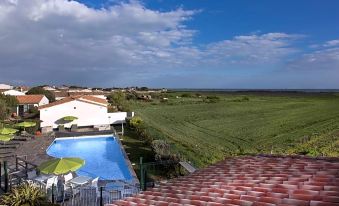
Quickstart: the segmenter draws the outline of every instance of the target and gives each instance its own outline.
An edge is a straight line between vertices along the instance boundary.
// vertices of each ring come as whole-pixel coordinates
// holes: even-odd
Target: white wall
[[[45,96],[44,96],[41,101],[40,101],[38,106],[42,106],[50,103],[49,102],[49,101],[47,97]]]
[[[116,112],[112,113],[107,113],[107,117],[109,120],[110,124],[114,124],[125,123],[125,120],[127,116],[127,112]]]
[[[24,93],[19,91],[13,90],[6,90],[8,91],[4,91],[3,93],[4,95],[17,96],[21,96],[26,94]]]
[[[0,89],[13,89],[13,86],[5,84],[0,84]]]
[[[88,126],[102,124],[108,124],[109,120],[107,116],[107,107],[83,102],[76,100],[69,102],[51,107],[42,109],[41,108],[40,113],[41,127],[49,126],[53,126],[54,129],[58,127],[57,121],[61,119],[66,116],[74,116],[78,118],[78,119],[72,122],[64,125],[69,128],[72,124],[76,124],[79,126]]]

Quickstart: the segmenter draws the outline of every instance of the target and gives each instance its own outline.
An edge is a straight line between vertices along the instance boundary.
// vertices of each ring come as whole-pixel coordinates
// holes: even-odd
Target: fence
[[[158,182],[164,181],[187,174],[186,172],[179,163],[179,161],[171,160],[153,162],[143,163],[143,159],[141,156],[140,161],[140,163],[135,166],[135,169],[138,175],[140,182],[140,189],[144,191],[145,190],[152,187],[156,186]]]
[[[85,206],[83,205],[90,206],[102,206],[107,204],[111,204],[118,200],[138,194],[140,190],[138,186],[131,185],[127,183],[123,183],[125,184],[114,187],[110,186],[95,187],[91,186],[81,186],[73,188],[71,187],[66,188],[52,185],[52,187],[46,190],[47,196],[49,200],[53,203],[57,203],[63,206]]]
[[[134,166],[135,171],[139,177],[140,183],[131,183],[120,181],[101,181],[98,186],[80,186],[72,188],[71,186],[59,185],[53,185],[47,189],[45,184],[41,184],[37,182],[33,182],[33,184],[39,187],[46,192],[48,198],[51,202],[66,206],[72,205],[100,206],[113,203],[117,200],[138,194],[141,190],[145,190],[148,188],[156,186],[158,182],[165,181],[172,178],[185,175],[185,171],[181,166],[179,162],[171,160],[143,163],[141,156],[140,163]],[[16,172],[9,170],[6,162],[1,164],[0,174],[2,178],[0,179],[5,191],[9,191],[11,187],[18,185],[27,180],[27,171],[31,170],[36,167],[36,165],[30,164],[25,157],[17,157],[14,167],[13,167]],[[114,184],[110,184],[110,186],[105,185],[105,183],[118,183],[115,187]],[[12,180],[16,180],[15,184]]]
[[[29,171],[36,168],[37,166],[27,161],[27,156],[20,156],[22,157],[17,156],[15,160],[15,164],[14,167],[10,167],[10,166],[7,161],[0,162],[0,188],[5,192],[7,192],[11,190],[11,188],[16,186],[20,184],[26,180],[28,176],[28,171]]]

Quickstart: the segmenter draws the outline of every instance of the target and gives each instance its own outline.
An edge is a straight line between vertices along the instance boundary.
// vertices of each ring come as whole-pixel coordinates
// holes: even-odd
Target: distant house
[[[41,106],[49,104],[49,101],[47,97],[43,95],[19,95],[21,96],[16,96],[17,100],[18,100],[17,113],[20,116],[22,116],[32,108]]]
[[[55,91],[56,89],[54,87],[48,86],[44,86],[43,89],[49,91]]]
[[[0,90],[8,90],[13,89],[13,86],[5,84],[0,84]]]
[[[19,86],[15,88],[17,90],[21,92],[26,93],[30,88],[26,86]]]
[[[7,90],[1,93],[5,94],[3,95],[17,96],[25,95],[25,93],[15,90],[11,89],[9,90]]]
[[[41,106],[38,108],[40,112],[41,128],[58,128],[58,126],[62,124],[66,128],[70,128],[72,124],[76,124],[79,127],[96,127],[108,125],[113,124],[124,123],[127,116],[126,112],[109,113],[107,108],[108,104],[106,99],[99,98],[94,96],[86,95],[80,95],[74,96],[66,97],[62,99],[46,105]],[[78,119],[70,123],[66,123],[62,122],[62,118],[66,116],[74,116]]]
[[[67,90],[63,91],[51,91],[54,93],[55,97],[56,100],[60,100],[65,98],[68,97],[74,96],[87,95],[94,96],[102,99],[106,99],[106,97],[105,95],[109,94],[108,92],[104,92],[100,91],[96,92],[91,90]]]

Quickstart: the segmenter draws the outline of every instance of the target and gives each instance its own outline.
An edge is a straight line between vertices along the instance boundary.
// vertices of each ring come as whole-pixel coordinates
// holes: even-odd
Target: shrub
[[[246,96],[242,98],[242,101],[249,101],[250,100],[249,97]]]
[[[236,102],[245,102],[250,101],[249,97],[245,96],[244,97],[235,99],[235,100],[232,101]]]
[[[13,108],[15,108],[17,104],[18,103],[16,98],[14,96],[4,95],[0,93],[0,120],[3,120],[9,117],[11,113]]]
[[[120,91],[116,91],[118,92],[113,92],[107,97],[109,102],[111,105],[112,106],[116,106],[119,111],[121,111],[130,112],[131,110],[129,105],[127,101],[126,100],[126,94]]]
[[[221,98],[215,95],[210,95],[205,98],[208,99],[218,100]]]
[[[5,101],[1,99],[0,100],[0,120],[2,120],[6,119],[9,115],[9,111]]]
[[[1,204],[15,206],[33,206],[48,205],[52,205],[47,200],[45,192],[39,188],[27,183],[25,183],[15,188],[9,193],[4,194],[1,198]]]
[[[217,103],[220,99],[221,98],[215,95],[210,95],[205,97],[203,101],[206,103]]]
[[[181,95],[181,97],[188,98],[192,97],[194,96],[190,93],[185,93]]]
[[[171,153],[170,152],[170,145],[164,140],[154,140],[151,145],[153,150],[155,154],[155,159],[158,160],[168,159],[169,158]]]
[[[137,100],[137,95],[134,93],[129,92],[127,93],[126,94],[126,99],[129,100]]]
[[[27,128],[24,130],[31,134],[34,134],[39,130],[40,126],[40,120],[36,119],[32,120],[27,120],[31,122],[36,122],[36,125],[33,127],[32,127]]]
[[[38,114],[39,112],[38,108],[36,107],[32,107],[29,109],[29,113],[34,114]]]
[[[129,125],[134,128],[136,128],[140,126],[143,122],[141,118],[137,116],[135,116],[129,121]]]

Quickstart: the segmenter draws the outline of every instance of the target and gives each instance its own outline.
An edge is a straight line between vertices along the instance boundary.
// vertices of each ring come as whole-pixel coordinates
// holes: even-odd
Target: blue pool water
[[[67,139],[58,139],[54,141],[47,151],[47,154],[51,156],[60,158],[63,157],[77,157],[81,158],[85,160],[85,165],[76,172],[79,175],[94,177],[100,177],[100,179],[113,180],[121,180],[130,181],[132,178],[131,171],[130,171],[119,144],[113,137],[95,137],[93,138],[79,138],[75,139],[71,138]]]

